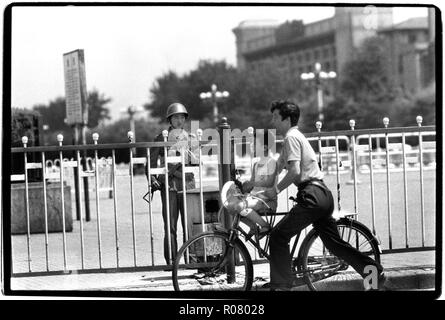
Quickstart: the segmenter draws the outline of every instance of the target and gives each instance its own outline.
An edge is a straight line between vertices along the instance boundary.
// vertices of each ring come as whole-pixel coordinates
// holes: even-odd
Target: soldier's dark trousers
[[[185,230],[184,208],[183,203],[183,194],[175,191],[169,191],[169,198],[170,230],[171,250],[170,257],[168,253],[169,252],[168,235],[169,231],[168,229],[167,218],[166,195],[165,188],[161,188],[162,209],[162,213],[164,224],[164,255],[166,263],[170,264],[169,257],[172,262],[175,258],[178,249],[177,244],[177,226],[179,215],[181,215],[181,221],[183,230]],[[185,232],[183,232],[183,239],[185,242]]]
[[[320,233],[320,237],[327,249],[335,255],[344,260],[358,272],[363,277],[365,277],[364,268],[368,265],[374,265],[377,269],[379,273],[383,270],[382,266],[368,256],[361,253],[340,237],[335,221],[332,217],[334,206],[332,194],[327,188],[323,188],[317,185],[309,184],[297,193],[297,203],[290,212],[282,219],[272,231],[270,241],[270,256],[271,254],[270,266],[271,288],[286,287],[290,287],[294,278],[292,274],[291,259],[289,244],[291,238],[312,223],[314,228]]]

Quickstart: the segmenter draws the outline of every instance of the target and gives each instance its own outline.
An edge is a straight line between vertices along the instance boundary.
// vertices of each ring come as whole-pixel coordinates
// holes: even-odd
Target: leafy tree
[[[145,108],[152,111],[153,116],[165,119],[165,113],[167,106],[174,102],[181,102],[186,106],[191,119],[200,120],[211,117],[213,111],[210,105],[200,99],[199,94],[210,90],[210,85],[213,83],[217,84],[220,89],[230,91],[232,88],[231,83],[236,73],[236,69],[228,65],[223,61],[219,62],[201,61],[196,69],[181,77],[174,72],[170,71],[158,78],[150,90],[152,102],[145,104]],[[220,103],[219,106],[225,105]]]
[[[42,124],[48,125],[49,129],[45,134],[45,139],[48,144],[57,144],[56,135],[61,132],[64,136],[64,144],[71,144],[73,140],[73,130],[69,125],[65,123],[66,113],[66,101],[64,97],[57,97],[46,105],[42,104],[34,106],[33,110],[38,112],[41,116]],[[104,94],[99,93],[95,88],[93,91],[89,92],[87,101],[89,109],[88,122],[88,127],[91,128],[96,127],[104,119],[110,119],[109,110],[106,106],[111,100],[111,98],[106,98]]]
[[[383,126],[382,121],[383,117],[390,117],[390,126],[410,126],[415,125],[415,117],[420,114],[425,117],[424,123],[433,124],[435,120],[435,84],[421,91],[413,97],[394,85],[390,80],[387,67],[388,61],[385,43],[378,37],[373,37],[365,40],[353,59],[346,63],[342,72],[342,76],[334,100],[329,103],[325,111],[325,128],[329,130],[342,129],[349,129],[349,120],[353,118],[356,122],[356,128],[377,128]]]
[[[158,116],[164,119],[167,106],[172,102],[179,101],[187,107],[191,119],[201,121],[200,125],[203,129],[209,126],[213,126],[213,109],[210,101],[202,101],[199,96],[200,93],[210,91],[210,86],[213,82],[218,85],[218,90],[225,90],[231,94],[228,98],[218,102],[219,115],[227,117],[232,128],[246,129],[249,125],[258,128],[268,128],[270,124],[270,102],[276,99],[291,98],[297,97],[298,79],[290,73],[276,68],[272,62],[266,63],[260,68],[253,70],[238,71],[224,61],[201,61],[195,69],[181,77],[172,71],[158,78],[155,85],[150,89],[152,102],[146,104],[145,108],[152,111],[154,116]]]
[[[88,130],[88,137],[87,142],[92,143],[91,135],[96,131],[99,135],[99,143],[124,143],[128,142],[127,134],[130,129],[129,119],[120,119],[107,125],[101,125],[96,128]],[[147,142],[151,141],[164,129],[167,127],[160,125],[158,119],[154,119],[148,120],[144,118],[135,119],[136,142]]]
[[[346,96],[358,101],[379,100],[391,97],[395,88],[391,83],[387,73],[388,58],[385,45],[379,37],[371,37],[366,39],[358,50],[354,58],[347,63],[342,71],[342,81],[340,87],[341,92]]]
[[[28,139],[27,147],[41,145],[40,141],[39,128],[41,128],[39,112],[24,109],[12,108],[11,121],[11,147],[23,147],[22,138],[25,135]],[[24,174],[24,153],[11,153],[11,157],[10,161],[11,165],[11,174]],[[41,172],[37,170],[30,170],[28,178],[30,182],[41,181]],[[38,153],[29,153],[27,157],[29,162],[37,162],[41,161],[41,155]]]
[[[180,100],[181,88],[181,81],[176,73],[172,71],[168,71],[167,73],[156,79],[155,83],[150,90],[152,97],[153,103],[144,105],[147,110],[151,110],[153,116],[157,116],[163,118],[165,115],[166,106],[167,106],[173,102]]]
[[[11,121],[11,143],[12,147],[23,147],[22,141],[22,137],[24,136],[28,137],[28,146],[36,146],[40,145],[39,137],[38,133],[39,129],[40,114],[38,112],[24,109],[12,108]]]
[[[48,105],[41,104],[33,107],[33,109],[41,114],[43,123],[48,125],[51,131],[64,130],[70,129],[69,128],[64,121],[66,114],[66,106],[64,97],[58,97],[50,101]]]
[[[89,93],[87,101],[88,107],[88,127],[93,128],[97,127],[100,122],[105,119],[109,119],[111,118],[109,114],[110,112],[106,106],[113,100],[111,98],[107,98],[103,93],[99,93],[98,89],[95,89]]]
[[[127,143],[128,139],[127,134],[130,128],[129,119],[120,119],[107,125],[100,125],[96,128],[88,130],[87,135],[87,143],[93,143],[92,138],[92,133],[99,133],[99,144],[112,143]],[[155,136],[167,127],[159,125],[159,119],[155,119],[151,117],[148,119],[140,118],[135,120],[136,142],[149,142],[154,140]],[[128,149],[116,149],[116,163],[124,162],[128,163],[129,157]],[[111,156],[111,150],[99,150],[98,156]],[[142,157],[146,156],[145,150],[141,149],[136,149],[136,155]]]
[[[423,118],[423,125],[436,125],[436,86],[435,81],[427,87],[419,92],[415,96],[415,104],[408,114],[411,122],[415,124],[414,122],[417,115],[421,115]]]
[[[327,108],[326,118],[329,123],[329,129],[338,129],[349,128],[349,119],[355,119],[358,128],[373,128],[381,126],[382,118],[389,115],[388,112],[398,95],[396,89],[392,84],[387,74],[387,57],[385,44],[377,37],[372,37],[365,40],[356,53],[355,57],[347,63],[342,71],[342,77],[339,86],[339,91],[335,100]]]

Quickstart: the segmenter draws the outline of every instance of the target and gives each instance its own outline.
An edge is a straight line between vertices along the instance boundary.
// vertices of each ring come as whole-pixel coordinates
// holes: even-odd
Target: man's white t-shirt
[[[289,161],[300,161],[300,175],[294,182],[295,186],[310,179],[323,179],[323,174],[319,168],[316,155],[312,147],[306,137],[299,131],[297,125],[289,129],[285,136],[283,148],[279,161],[283,161],[284,168],[287,168]]]

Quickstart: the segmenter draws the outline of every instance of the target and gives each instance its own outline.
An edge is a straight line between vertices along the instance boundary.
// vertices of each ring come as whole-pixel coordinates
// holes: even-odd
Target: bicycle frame
[[[258,240],[258,242],[251,236],[240,227],[241,217],[239,214],[236,214],[231,227],[229,230],[229,242],[233,241],[235,237],[239,238],[238,232],[244,237],[244,242],[248,242],[252,244],[256,249],[260,257],[265,257],[270,262],[270,255],[268,251],[268,243],[270,234],[266,235],[266,245],[264,249],[262,247]],[[295,235],[295,239],[290,252],[291,257],[295,257],[296,249],[297,251],[297,246],[301,236],[303,229]],[[353,220],[354,213],[343,217],[348,220]],[[306,272],[297,272],[297,274],[303,274]],[[349,233],[348,240],[349,241],[350,234]]]
[[[229,241],[232,241],[234,236],[239,238],[238,231],[244,238],[244,242],[250,242],[257,250],[260,257],[264,257],[268,260],[270,260],[270,254],[268,253],[268,249],[269,245],[268,245],[270,234],[266,235],[266,245],[264,250],[259,243],[251,236],[249,237],[248,233],[241,228],[239,224],[241,221],[241,216],[238,214],[236,214],[231,227],[229,230]],[[291,256],[293,257],[296,251],[297,245],[301,235],[301,230],[296,236],[291,252]]]
[[[258,238],[249,234],[240,227],[240,222],[242,221],[242,217],[239,213],[235,213],[230,229],[228,230],[229,234],[229,244],[236,240],[240,234],[244,237],[244,243],[248,242],[252,244],[259,254],[261,258],[265,257],[270,262],[269,246],[270,234],[267,234],[265,240],[267,241],[263,247]],[[295,275],[299,276],[303,276],[307,273],[311,273],[317,270],[317,271],[330,270],[334,272],[342,268],[343,262],[341,262],[327,266],[321,266],[315,270],[313,269],[310,271],[300,270],[296,267],[299,263],[300,253],[296,254],[298,244],[303,230],[300,230],[295,236],[290,255],[292,258]],[[354,213],[344,215],[337,217],[333,216],[337,220],[343,218],[349,222],[347,223],[354,221]],[[348,243],[351,235],[351,229],[348,235]],[[275,227],[272,222],[272,230]],[[285,217],[288,213],[284,213]],[[355,241],[359,241],[357,237]],[[295,199],[290,198],[290,199],[295,201]],[[224,212],[222,209],[220,213]],[[275,215],[269,215],[273,217]]]

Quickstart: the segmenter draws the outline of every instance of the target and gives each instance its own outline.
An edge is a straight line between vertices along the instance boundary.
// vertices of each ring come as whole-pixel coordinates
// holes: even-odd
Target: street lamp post
[[[324,105],[323,100],[322,79],[331,79],[336,78],[337,74],[333,71],[326,72],[321,70],[321,65],[318,61],[315,65],[315,69],[314,72],[302,73],[300,76],[302,80],[313,80],[314,78],[317,92],[318,118],[318,120],[323,122],[324,118],[323,111]]]
[[[45,146],[49,145],[48,144],[47,134],[50,128],[49,125],[45,124],[44,123],[42,127],[43,131],[43,145]]]
[[[142,111],[142,109],[140,106],[136,107],[132,105],[131,105],[127,108],[121,109],[122,114],[123,113],[127,113],[129,115],[130,127],[130,131],[133,132],[133,142],[137,142],[136,141],[135,120],[134,117],[138,112]]]
[[[209,92],[202,92],[200,93],[200,97],[203,101],[208,100],[210,100],[212,104],[213,108],[213,112],[214,122],[216,126],[218,123],[218,104],[217,106],[218,101],[223,99],[229,97],[229,92],[225,91],[219,92],[221,91],[217,91],[217,88],[216,84],[212,84],[211,87],[211,91]]]

